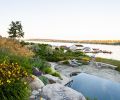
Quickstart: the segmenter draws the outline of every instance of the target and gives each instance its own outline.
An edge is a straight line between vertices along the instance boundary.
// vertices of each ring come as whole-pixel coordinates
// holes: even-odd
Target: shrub
[[[88,57],[83,57],[82,60],[86,62],[90,61],[90,58]]]
[[[34,53],[28,49],[22,46],[18,40],[5,38],[0,38],[0,47],[3,48],[9,49],[11,52],[17,55],[28,57],[30,57],[34,55]]]
[[[88,65],[89,63],[90,62],[84,61],[79,61],[84,65]]]
[[[116,70],[120,72],[120,61],[118,60],[108,59],[104,58],[96,57],[96,61],[99,62],[101,62],[113,65],[117,66]]]
[[[31,49],[32,49],[32,50],[35,54],[35,56],[39,56],[41,58],[51,62],[56,62],[70,59],[79,58],[81,56],[86,57],[85,53],[81,52],[82,51],[78,51],[74,52],[70,50],[67,50],[67,52],[64,52],[64,49],[58,48],[52,49],[52,47],[50,45],[46,44],[37,44],[33,45]]]
[[[34,58],[31,60],[31,64],[33,67],[37,67],[39,70],[43,70],[45,67],[49,67],[50,66],[45,60],[41,59],[38,57],[39,58]]]
[[[64,60],[60,58],[60,57],[53,54],[53,55],[46,56],[46,60],[52,62],[57,62],[62,60]]]
[[[32,68],[30,62],[30,58],[28,57],[23,56],[19,55],[16,55],[7,49],[5,48],[0,48],[0,63],[1,63],[5,60],[6,60],[10,63],[16,63],[16,61],[19,65],[23,66],[21,67],[27,70],[27,72],[30,72],[31,74]]]
[[[27,72],[20,67],[17,63],[9,63],[5,61],[4,62],[0,64],[0,96],[1,100],[27,100],[29,95],[29,88],[26,82],[22,80],[24,79],[23,78],[27,77],[28,76]]]
[[[69,64],[68,60],[64,61],[63,60],[63,64]]]
[[[44,76],[40,76],[39,78],[45,85],[49,84],[49,80],[45,77]]]
[[[52,75],[60,78],[61,79],[62,79],[59,73],[57,72],[53,72]]]
[[[30,92],[30,90],[27,83],[26,85],[24,82],[20,81],[16,81],[16,82],[9,84],[8,84],[4,86],[5,85],[0,86],[0,100],[29,100]]]
[[[50,74],[54,76],[60,77],[60,74],[57,72],[53,72],[50,66],[50,64],[45,61],[46,60],[41,59],[38,57],[39,58],[34,58],[32,61],[32,66],[35,67],[36,67],[41,71],[46,74]]]
[[[26,77],[28,76],[27,72],[20,67],[17,63],[8,63],[5,61],[1,64],[0,65],[0,85],[5,85],[11,83],[13,83],[17,80],[21,80],[21,78]]]
[[[47,74],[52,74],[52,70],[51,67],[47,67],[43,69],[43,72]]]
[[[21,42],[20,40],[20,44],[23,46],[27,45],[31,45],[31,43],[27,42],[26,42],[22,40]]]

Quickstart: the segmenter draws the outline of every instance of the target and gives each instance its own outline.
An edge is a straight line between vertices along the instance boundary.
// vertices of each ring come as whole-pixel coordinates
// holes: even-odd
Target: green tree
[[[8,33],[10,38],[19,38],[24,37],[24,34],[21,23],[20,21],[13,22],[13,20],[10,25],[10,27]]]

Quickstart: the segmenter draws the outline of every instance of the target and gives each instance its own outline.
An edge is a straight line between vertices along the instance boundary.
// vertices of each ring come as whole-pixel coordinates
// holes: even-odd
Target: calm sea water
[[[94,44],[81,44],[85,47],[96,48],[100,48],[98,49],[103,50],[111,51],[113,53],[111,54],[105,54],[101,53],[95,55],[98,57],[108,58],[111,59],[120,60],[120,46],[108,45]],[[65,45],[68,46],[68,47],[73,45],[74,44],[76,43],[67,43],[53,42],[46,42],[34,41],[30,41],[36,43],[40,43],[49,44],[57,46]],[[93,54],[88,54],[91,55]]]
[[[82,73],[78,75],[73,77],[73,82],[71,84],[71,88],[72,88],[77,91],[82,93],[85,97],[88,97],[92,99],[93,100],[95,98],[97,98],[97,100],[120,100],[120,84],[116,82],[111,82],[113,81],[108,80],[95,76],[83,73]]]

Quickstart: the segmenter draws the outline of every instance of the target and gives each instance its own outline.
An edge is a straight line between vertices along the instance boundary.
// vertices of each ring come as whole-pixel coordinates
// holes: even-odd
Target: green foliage
[[[4,86],[5,85],[0,86],[0,100],[29,100],[30,92],[30,90],[27,83],[26,85],[25,83],[21,81],[17,81],[11,84],[8,84]]]
[[[36,56],[40,56],[39,57],[48,61],[54,62],[58,62],[59,61],[71,59],[80,57],[81,56],[86,56],[83,52],[79,51],[73,52],[70,50],[68,50],[68,51],[64,53],[64,48],[58,48],[52,49],[52,47],[50,45],[46,44],[36,44],[38,45],[33,45],[32,49]]]
[[[58,74],[57,72],[55,75],[50,66],[50,64],[48,64],[45,60],[37,58],[37,59],[33,61],[32,66],[35,67],[36,67],[44,73],[46,74],[50,74],[54,76],[56,75],[57,77],[61,76],[56,74]]]
[[[10,27],[8,33],[10,38],[19,38],[24,37],[24,31],[23,33],[21,22],[19,21],[14,22],[12,21],[10,25]]]
[[[6,60],[10,63],[16,63],[16,62],[29,72],[31,73],[32,69],[31,63],[30,62],[30,58],[21,56],[19,55],[14,54],[10,51],[9,50],[4,48],[0,48],[0,56],[1,54],[0,59],[0,63],[1,63],[5,60]]]
[[[57,77],[61,78],[59,73],[57,72],[53,72],[52,67],[51,69],[50,64],[48,64],[45,60],[37,58],[35,59],[37,60],[33,60],[32,66],[35,67],[36,67],[44,73],[46,74],[50,74]]]
[[[58,77],[61,79],[62,79],[59,73],[57,72],[53,72],[51,75]]]
[[[8,49],[4,48],[0,48],[0,63],[1,63],[6,59],[8,55],[11,55],[10,51]]]
[[[47,56],[44,58],[48,61],[53,62],[57,62],[63,60],[62,57],[58,56],[54,54]]]
[[[31,65],[32,67],[36,67],[43,72],[45,72],[43,71],[47,68],[50,68],[50,64],[44,60],[39,58],[40,57],[35,57],[37,58],[33,58],[31,61]]]
[[[52,74],[52,70],[51,67],[47,67],[43,69],[43,72],[47,74]]]
[[[63,64],[68,65],[69,64],[68,60],[66,60],[62,62]]]
[[[29,72],[31,72],[32,68],[30,61],[30,58],[20,56],[16,55],[14,55],[10,56],[14,58],[10,58],[9,56],[9,61],[14,63],[15,62],[16,62]]]
[[[45,85],[49,84],[49,80],[45,77],[44,76],[40,76],[39,78]]]
[[[29,45],[29,43],[22,40],[21,42],[20,40],[20,43],[22,46]]]
[[[21,80],[21,78],[26,77],[28,76],[27,72],[20,67],[17,63],[10,63],[6,61],[4,61],[4,62],[0,64],[0,85],[4,85],[12,83],[16,81],[17,80]]]
[[[36,56],[38,56],[43,59],[45,59],[47,55],[48,57],[50,53],[51,55],[52,51],[51,47],[47,44],[35,44],[36,45],[33,45],[32,49],[34,53],[35,51]]]
[[[28,45],[34,45],[35,43],[30,42],[32,43],[28,42],[26,42],[22,40],[21,42],[20,40],[20,44],[23,46]]]
[[[29,89],[27,84],[24,80],[23,82],[23,78],[27,77],[28,76],[27,72],[20,67],[17,63],[10,63],[6,61],[4,61],[4,62],[0,64],[0,99],[3,100],[28,100],[29,93]]]
[[[115,69],[118,71],[120,71],[120,61],[118,60],[109,59],[97,57],[96,60],[96,61],[105,63],[117,66],[119,66]]]

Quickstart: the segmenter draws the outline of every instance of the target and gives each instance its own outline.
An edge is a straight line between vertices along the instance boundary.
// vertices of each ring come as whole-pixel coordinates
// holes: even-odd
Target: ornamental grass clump
[[[26,57],[30,57],[34,56],[34,53],[26,47],[21,45],[19,41],[14,39],[6,38],[0,38],[0,47],[3,48],[9,49],[9,51],[10,51],[16,55],[18,55]]]
[[[27,100],[28,96],[29,98],[29,92],[30,92],[27,82],[23,79],[26,78],[28,76],[27,72],[20,67],[17,63],[7,63],[5,60],[4,62],[0,64],[0,100]]]

